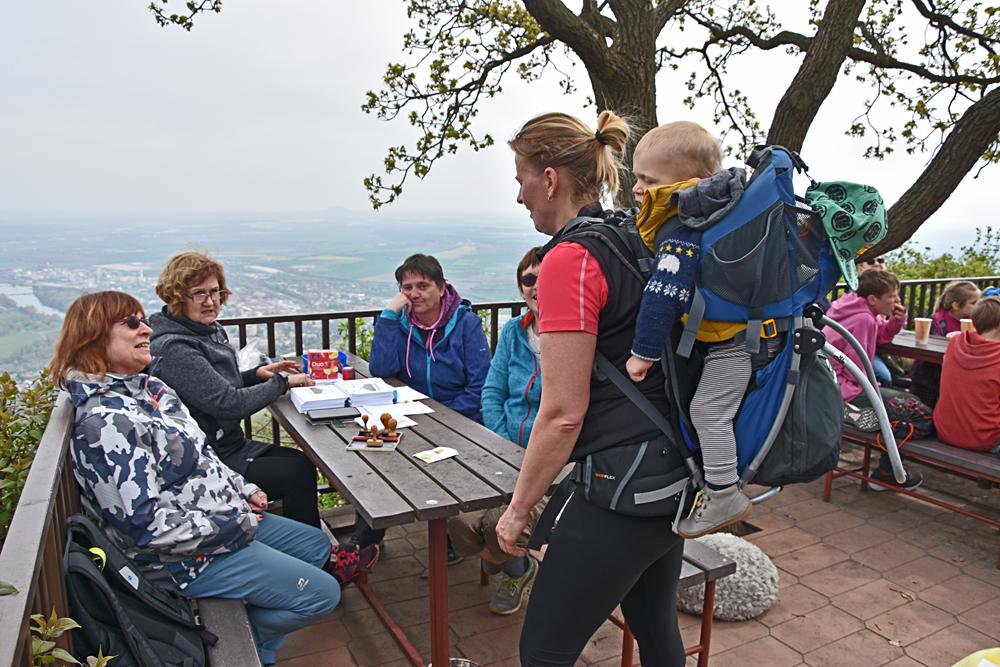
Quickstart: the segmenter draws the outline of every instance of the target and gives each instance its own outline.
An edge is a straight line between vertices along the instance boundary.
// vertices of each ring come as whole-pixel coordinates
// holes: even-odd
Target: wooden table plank
[[[496,456],[519,471],[523,461],[525,450],[482,425],[471,422],[461,415],[449,409],[438,410],[436,405],[432,402],[435,412],[427,415],[456,434],[461,435],[473,440],[478,446],[486,448]]]
[[[736,563],[710,548],[694,540],[684,540],[684,560],[705,571],[707,581],[712,581],[734,573],[736,569]]]
[[[912,331],[903,330],[896,335],[891,343],[883,344],[878,346],[878,352],[896,355],[936,364],[942,364],[944,355],[948,345],[948,339],[940,336],[930,336],[926,344],[918,344]]]
[[[433,419],[418,419],[418,425],[407,429],[431,442],[454,448],[459,452],[457,462],[500,493],[504,494],[505,502],[511,497],[519,470],[493,452],[482,447],[477,443],[447,427]],[[420,415],[419,417],[430,417],[433,415]]]
[[[456,498],[438,484],[433,479],[422,473],[417,460],[403,453],[397,447],[396,451],[387,452],[345,451],[349,454],[363,460],[401,497],[412,507],[418,520],[427,520],[452,516],[460,512],[460,504]],[[340,424],[333,424],[325,427],[339,435],[345,442],[357,433],[359,427],[351,421]]]
[[[513,469],[515,478],[523,460],[525,450],[485,427],[472,421],[437,401],[430,399],[423,402],[434,409],[433,413],[411,417],[418,422],[418,427],[410,427],[419,433],[426,433],[429,441],[457,449],[468,464],[468,468],[489,483],[490,479],[506,475],[495,475],[497,469],[493,459],[499,459]],[[361,377],[370,377],[368,365],[362,358],[347,354],[348,361]],[[502,485],[492,484],[507,495],[507,501],[514,485]],[[405,386],[405,383],[394,377],[383,379],[392,386]],[[418,417],[428,417],[444,428],[437,427]],[[477,451],[466,446],[462,442],[476,447]],[[480,451],[486,453],[485,459]],[[507,472],[501,467],[500,472]]]
[[[465,512],[496,507],[499,491],[469,470],[460,459],[461,455],[429,464],[413,457],[416,453],[439,446],[452,446],[453,442],[441,442],[423,437],[411,427],[404,430],[409,431],[396,448],[427,475],[450,493],[459,502],[461,511]]]
[[[345,440],[325,426],[314,426],[295,409],[287,395],[271,404],[270,410],[281,425],[294,439],[309,451],[315,463],[323,473],[351,503],[371,527],[380,528],[412,522],[416,517],[413,507],[402,499],[362,458],[347,450]]]
[[[700,584],[704,584],[706,580],[705,572],[687,561],[683,561],[678,585],[678,589],[681,590]]]

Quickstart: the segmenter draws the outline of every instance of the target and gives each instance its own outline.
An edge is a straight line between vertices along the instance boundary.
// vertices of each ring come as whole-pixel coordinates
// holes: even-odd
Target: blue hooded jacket
[[[508,321],[502,329],[482,394],[482,408],[484,425],[500,435],[523,447],[527,445],[540,402],[541,392],[541,373],[537,358],[529,344],[525,330],[535,316],[530,312]]]
[[[480,318],[471,310],[469,301],[463,299],[446,324],[443,335],[433,343],[433,360],[422,333],[411,321],[406,311],[400,314],[390,309],[383,310],[374,322],[374,334],[368,368],[373,375],[384,377],[394,376],[419,391],[472,419],[481,420],[481,394],[490,365],[490,351]],[[410,349],[407,375],[407,347],[409,343]]]

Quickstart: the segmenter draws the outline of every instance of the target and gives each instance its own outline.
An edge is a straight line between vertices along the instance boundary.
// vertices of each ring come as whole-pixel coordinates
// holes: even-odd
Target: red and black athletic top
[[[597,348],[627,377],[625,364],[630,355],[637,313],[644,285],[603,241],[572,227],[559,233],[543,248],[538,291],[540,333],[574,331],[583,331],[597,336]],[[598,380],[591,377],[590,401],[581,432],[570,460],[581,460],[589,454],[614,446],[657,438],[662,432],[609,380]],[[637,388],[664,414],[671,415],[665,389],[665,377],[659,364],[654,364]],[[631,253],[613,232],[606,235],[625,257],[631,257]],[[580,216],[600,217],[604,214],[597,208],[581,209]],[[588,228],[591,233],[601,225],[593,225]]]

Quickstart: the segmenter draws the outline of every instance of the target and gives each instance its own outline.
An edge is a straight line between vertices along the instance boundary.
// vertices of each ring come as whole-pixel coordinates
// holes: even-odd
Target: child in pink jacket
[[[895,275],[886,271],[866,271],[858,277],[858,287],[856,291],[847,293],[833,303],[826,315],[847,329],[859,342],[870,363],[875,355],[876,347],[880,344],[891,342],[907,321],[906,309],[899,299],[900,282]],[[856,378],[838,361],[831,359],[845,403],[850,403],[856,407],[871,407],[871,403]],[[883,453],[878,468],[872,476],[881,483],[870,486],[874,490],[883,491],[887,486],[909,489],[915,488],[923,481],[919,473],[909,473],[906,483],[898,484],[894,479],[888,457]],[[864,369],[864,364],[855,351],[840,334],[829,327],[823,329],[829,343],[842,352],[860,368]],[[884,400],[901,393],[888,388],[879,388]]]

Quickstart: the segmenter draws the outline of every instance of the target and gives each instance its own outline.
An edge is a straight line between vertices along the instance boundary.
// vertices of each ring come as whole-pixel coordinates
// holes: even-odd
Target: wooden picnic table
[[[949,340],[944,337],[931,335],[926,343],[920,344],[916,342],[914,332],[903,330],[898,333],[890,343],[883,344],[878,346],[879,353],[896,355],[941,365]]]
[[[510,500],[524,454],[522,448],[434,400],[425,401],[435,412],[411,416],[417,425],[402,430],[405,434],[395,451],[350,451],[345,448],[360,429],[352,420],[325,425],[314,425],[298,412],[286,394],[270,406],[272,414],[334,486],[347,498],[365,521],[375,529],[421,521],[428,522],[431,664],[437,667],[448,665],[447,538],[446,519],[462,512],[498,507]],[[377,598],[365,575],[357,585],[413,665],[427,665]],[[459,452],[456,457],[429,464],[413,457],[415,453],[440,446],[451,447]],[[369,377],[368,364],[350,354],[348,362],[361,377]],[[403,384],[387,378],[394,386]]]

